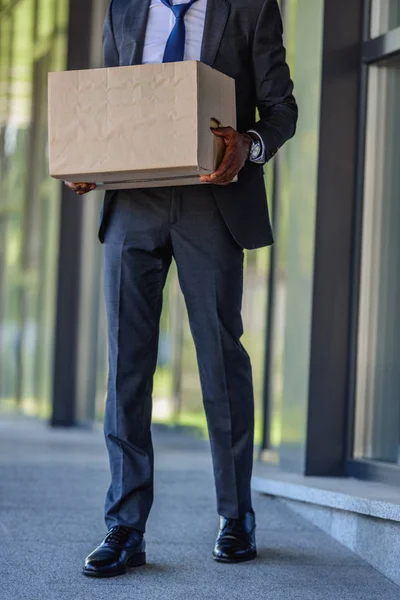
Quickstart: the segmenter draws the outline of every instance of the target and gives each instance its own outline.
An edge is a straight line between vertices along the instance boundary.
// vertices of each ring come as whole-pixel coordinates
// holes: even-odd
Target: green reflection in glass
[[[372,0],[371,5],[371,29],[370,34],[372,38],[377,37],[400,26],[400,0]]]
[[[306,413],[305,408],[308,390],[308,378],[314,256],[314,242],[317,181],[320,92],[320,81],[322,50],[323,3],[317,0],[285,0],[285,42],[287,50],[287,58],[295,85],[295,95],[299,108],[299,119],[296,136],[280,152],[278,158],[279,175],[278,188],[276,241],[275,294],[274,300],[275,314],[272,335],[273,341],[272,374],[272,400],[271,445],[277,448],[283,440],[289,446],[296,446],[303,441]]]
[[[369,74],[367,132],[365,164],[365,179],[359,319],[356,398],[355,457],[400,464],[400,372],[398,366],[400,347],[400,314],[399,310],[400,284],[399,268],[400,246],[400,171],[398,167],[398,158],[400,150],[400,116],[399,109],[400,87],[400,57],[396,56],[381,64],[371,66]]]
[[[18,406],[24,412],[48,416],[52,373],[52,354],[59,209],[59,184],[49,179],[47,169],[47,71],[64,68],[66,55],[66,17],[68,13],[68,0],[48,0],[42,3],[31,0],[2,4],[0,27],[0,263],[0,409]]]

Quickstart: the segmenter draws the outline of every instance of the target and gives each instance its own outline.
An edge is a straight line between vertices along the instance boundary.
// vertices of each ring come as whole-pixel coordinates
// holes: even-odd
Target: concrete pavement
[[[240,565],[223,565],[212,560],[211,553],[218,526],[208,441],[191,438],[188,434],[154,429],[156,456],[156,497],[147,530],[147,565],[115,579],[90,580],[79,573],[83,559],[101,540],[106,532],[103,520],[103,500],[109,480],[107,459],[101,428],[93,432],[81,430],[51,430],[46,424],[32,420],[2,417],[0,423],[0,599],[8,600],[265,600],[400,600],[400,589],[348,550],[292,512],[279,501],[254,494],[257,522],[258,560]]]

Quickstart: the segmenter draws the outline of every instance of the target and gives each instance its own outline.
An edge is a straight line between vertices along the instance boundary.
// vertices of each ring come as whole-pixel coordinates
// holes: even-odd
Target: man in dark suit
[[[105,517],[108,533],[102,543],[86,558],[83,573],[90,576],[114,576],[145,562],[145,526],[153,501],[153,449],[151,435],[151,398],[153,377],[156,366],[162,293],[171,259],[175,260],[196,347],[204,404],[210,437],[220,526],[212,557],[221,562],[235,562],[253,559],[256,555],[255,516],[252,506],[250,484],[253,462],[254,405],[250,359],[240,341],[242,334],[241,306],[243,279],[243,248],[252,249],[273,244],[262,167],[295,132],[297,109],[282,40],[282,24],[277,0],[112,0],[106,17],[103,40],[106,68],[151,62],[197,59],[236,79],[238,130],[223,128],[213,132],[224,140],[226,148],[224,161],[214,174],[201,177],[204,185],[106,192],[99,224],[99,238],[105,249],[105,288],[109,341],[109,375],[104,430],[110,460],[111,482],[106,498]],[[82,194],[95,188],[90,184],[69,184],[77,193]],[[238,183],[231,183],[238,174]],[[256,107],[260,118],[256,122]]]

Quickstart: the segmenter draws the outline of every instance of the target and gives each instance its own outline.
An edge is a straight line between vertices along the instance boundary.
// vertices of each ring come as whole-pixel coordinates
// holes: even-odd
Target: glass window
[[[56,272],[60,184],[48,177],[47,154],[47,72],[64,68],[66,56],[66,20],[68,0],[49,0],[39,3],[34,0],[22,0],[3,6],[0,21],[0,391],[0,408],[17,406],[28,413],[49,415],[52,372],[53,323],[56,287]]]
[[[278,153],[277,213],[274,217],[276,240],[274,264],[274,292],[272,300],[274,307],[274,322],[272,326],[272,363],[270,367],[270,426],[269,437],[271,449],[276,449],[284,444],[295,456],[300,456],[299,447],[305,435],[308,394],[308,382],[314,260],[314,245],[317,185],[319,118],[322,52],[323,4],[318,0],[286,0],[284,14],[287,57],[295,87],[294,93],[299,107],[299,118],[296,135]]]
[[[400,27],[400,0],[373,0],[371,10],[371,37],[374,38],[386,33],[391,30]]]
[[[369,99],[365,172],[365,187],[362,253],[356,401],[356,431],[354,452],[356,457],[373,459],[394,463],[400,462],[400,370],[399,366],[400,346],[400,173],[398,162],[400,151],[400,114],[399,108],[400,88],[400,56],[383,65],[371,67],[369,77]]]
[[[268,282],[271,250],[267,247],[254,251],[248,252],[246,257],[244,281],[245,285],[244,289],[243,312],[244,331],[243,342],[251,358],[252,366],[255,401],[255,443],[259,445],[263,433],[262,420],[263,395],[264,387],[266,331],[266,324],[268,289]],[[271,189],[272,169],[267,169],[267,175],[266,179],[269,190],[269,198],[271,198]]]

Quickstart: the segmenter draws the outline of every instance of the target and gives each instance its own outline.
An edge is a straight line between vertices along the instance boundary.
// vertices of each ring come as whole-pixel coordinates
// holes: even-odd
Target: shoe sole
[[[235,558],[225,558],[221,557],[213,556],[214,560],[217,562],[228,564],[235,564],[243,562],[247,562],[253,560],[257,557],[257,553],[254,553],[254,554],[243,557]]]
[[[131,558],[126,566],[122,569],[118,571],[111,573],[106,573],[99,571],[98,572],[85,570],[85,568],[82,569],[82,573],[87,577],[102,578],[107,578],[122,575],[127,573],[128,569],[138,567],[146,564],[146,553],[140,553],[135,555]]]

